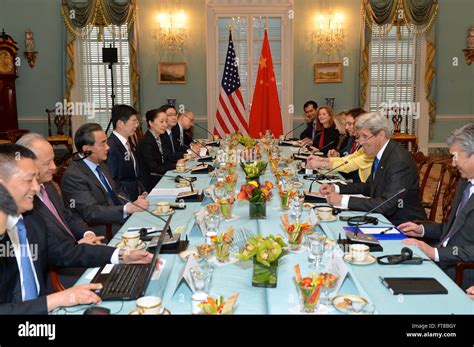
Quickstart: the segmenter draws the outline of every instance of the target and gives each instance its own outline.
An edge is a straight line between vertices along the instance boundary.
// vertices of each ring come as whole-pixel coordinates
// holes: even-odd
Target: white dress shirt
[[[118,138],[125,148],[129,154],[134,166],[135,174],[136,172],[136,161],[132,152],[130,149],[129,143],[127,138],[126,138],[117,132],[113,130],[113,134]]]

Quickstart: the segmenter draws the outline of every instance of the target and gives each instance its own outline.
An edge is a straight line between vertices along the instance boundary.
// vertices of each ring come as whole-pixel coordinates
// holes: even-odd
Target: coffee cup
[[[148,315],[161,314],[163,313],[164,309],[161,305],[162,301],[160,297],[154,296],[146,296],[140,298],[136,300],[136,309],[132,311],[132,314]]]
[[[137,248],[140,241],[140,236],[139,231],[126,231],[122,236],[123,243],[125,247],[132,249],[136,249]]]
[[[157,208],[157,212],[161,214],[165,214],[169,212],[170,206],[171,205],[167,202],[159,202],[156,204]]]
[[[332,218],[332,208],[328,207],[320,207],[318,208],[317,209],[317,213],[318,217],[322,220],[328,220]]]
[[[362,262],[366,260],[369,254],[369,246],[361,244],[355,244],[350,246],[349,251],[350,256],[353,260],[358,262]]]
[[[183,155],[183,157],[185,160],[189,160],[192,159],[192,154],[186,153]]]
[[[176,164],[176,171],[179,172],[185,172],[186,168],[186,165],[184,164]]]

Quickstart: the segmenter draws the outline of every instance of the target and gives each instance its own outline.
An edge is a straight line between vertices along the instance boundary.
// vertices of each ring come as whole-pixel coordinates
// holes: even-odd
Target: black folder
[[[381,279],[382,283],[390,290],[392,294],[396,295],[401,294],[409,295],[432,294],[448,294],[448,290],[442,285],[434,278],[427,278],[417,277],[413,278],[397,277],[386,277]]]

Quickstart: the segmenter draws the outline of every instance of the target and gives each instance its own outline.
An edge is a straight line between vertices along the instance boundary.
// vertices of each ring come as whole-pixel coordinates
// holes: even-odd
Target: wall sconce
[[[319,48],[327,54],[329,59],[331,52],[335,50],[339,50],[342,46],[345,35],[343,27],[343,18],[342,14],[338,13],[334,15],[330,14],[325,16],[323,15],[316,16],[314,19],[313,39]]]
[[[33,68],[36,62],[36,59],[38,52],[34,50],[34,42],[33,33],[30,28],[25,33],[25,43],[26,49],[24,53],[24,54],[27,59],[30,68]]]
[[[474,60],[474,25],[472,25],[468,28],[467,32],[466,45],[466,49],[463,50],[467,64],[470,65]]]
[[[157,16],[157,21],[159,26],[158,31],[158,39],[160,47],[170,53],[175,53],[183,50],[183,44],[187,37],[187,33],[188,31],[186,25],[187,16],[183,10],[174,13],[170,12],[166,14],[162,13]]]

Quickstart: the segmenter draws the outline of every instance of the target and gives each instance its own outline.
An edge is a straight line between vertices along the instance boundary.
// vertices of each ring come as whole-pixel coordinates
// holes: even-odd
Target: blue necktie
[[[473,185],[470,181],[465,190],[464,190],[462,198],[456,210],[456,217],[458,216],[467,203],[470,197],[470,191]],[[456,233],[454,232],[460,228],[456,228],[456,220],[454,220],[452,225],[449,231],[441,240],[437,246],[440,247],[449,239]]]
[[[173,153],[175,152],[175,148],[174,146],[172,133],[170,131],[169,136],[171,143]]]
[[[380,160],[376,157],[373,163],[373,177],[375,178],[376,173],[378,169],[379,161]]]
[[[100,166],[98,166],[97,165],[96,170],[99,176],[100,180],[105,188],[108,194],[116,206],[117,205],[122,205],[122,204],[116,194],[112,189],[108,183],[108,182]]]
[[[25,297],[24,300],[26,301],[36,299],[38,296],[38,292],[34,272],[28,252],[27,247],[28,247],[27,240],[26,230],[23,219],[20,218],[16,225],[19,239],[20,243],[21,265],[21,269],[23,277],[23,285]]]

